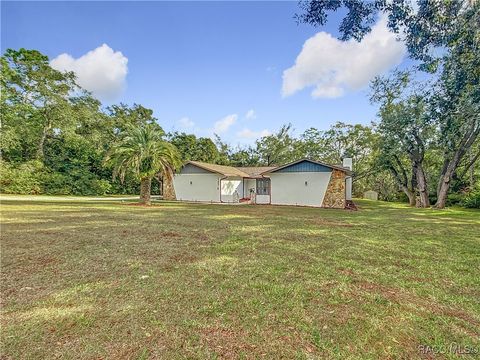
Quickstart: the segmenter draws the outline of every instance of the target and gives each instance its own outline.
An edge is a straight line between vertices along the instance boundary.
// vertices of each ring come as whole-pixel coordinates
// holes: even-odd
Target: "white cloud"
[[[214,133],[219,134],[224,133],[236,122],[238,118],[238,114],[230,114],[232,115],[228,115],[215,123],[213,129]]]
[[[255,109],[251,109],[246,113],[245,118],[249,120],[251,119],[255,119],[256,118],[256,114],[254,110]]]
[[[246,139],[254,139],[269,135],[272,133],[267,129],[266,129],[259,131],[254,131],[250,129],[246,128],[244,128],[244,129],[238,132],[237,135],[239,138]]]
[[[304,45],[293,66],[283,72],[283,83],[282,92],[283,96],[288,96],[309,86],[316,86],[310,95],[315,98],[325,97],[330,98],[342,96],[346,90],[357,90],[367,85],[374,77],[383,73],[401,62],[406,53],[405,45],[396,39],[396,35],[388,31],[386,24],[386,18],[382,17],[373,27],[371,32],[364,37],[361,42],[351,40],[344,42],[337,39],[325,32],[320,32],[307,40]]]
[[[70,55],[65,53],[60,55],[52,60],[50,64],[55,69],[62,71],[74,71],[77,76],[77,81],[80,86],[90,91],[96,96],[102,100],[110,101],[114,100],[121,94],[125,87],[125,80],[128,70],[127,64],[129,60],[119,51],[116,52],[104,43],[103,45],[89,52],[76,59]]]
[[[179,125],[182,129],[190,129],[194,128],[195,124],[191,119],[187,117],[183,117],[178,121]]]

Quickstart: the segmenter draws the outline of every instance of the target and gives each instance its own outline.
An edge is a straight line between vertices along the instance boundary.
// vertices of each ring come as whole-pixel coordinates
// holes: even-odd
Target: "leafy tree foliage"
[[[44,145],[47,138],[60,128],[68,129],[74,125],[73,117],[71,113],[70,93],[79,90],[75,83],[74,73],[62,73],[50,67],[48,63],[48,58],[35,50],[22,49],[16,51],[9,48],[1,59],[2,89],[1,101],[2,107],[2,131],[5,137],[2,143],[3,155],[7,158],[21,158],[44,160]],[[28,133],[24,133],[24,129],[29,129]]]
[[[461,17],[464,27],[455,33],[455,42],[451,44],[448,53],[444,56],[442,69],[440,77],[434,89],[434,95],[432,99],[432,117],[439,128],[438,144],[443,153],[443,163],[437,187],[437,198],[436,207],[441,208],[445,206],[448,192],[452,181],[458,168],[467,154],[472,155],[479,140],[480,134],[480,18],[480,3],[477,2],[477,6],[466,11]],[[478,159],[478,151],[473,157]]]
[[[419,191],[421,206],[429,206],[428,187],[424,164],[428,151],[426,141],[436,140],[436,149],[441,158],[441,168],[438,173],[435,199],[437,208],[445,207],[449,190],[466,155],[470,156],[467,168],[472,168],[478,158],[472,149],[478,141],[480,134],[480,25],[480,5],[479,1],[463,0],[442,1],[428,0],[418,0],[415,7],[410,0],[389,1],[377,0],[366,2],[359,0],[333,0],[329,1],[301,1],[302,13],[296,15],[298,21],[318,26],[326,23],[330,12],[342,9],[348,10],[339,27],[342,41],[352,38],[360,40],[371,30],[371,26],[380,12],[388,15],[388,28],[404,40],[411,58],[420,62],[419,69],[436,74],[437,80],[425,92],[417,95],[401,94],[392,87],[388,90],[379,80],[374,84],[376,94],[383,94],[380,116],[381,120],[380,132],[382,137],[384,161],[382,165],[389,169],[412,203],[414,187]],[[401,166],[406,156],[412,164],[411,175]],[[433,132],[427,136],[422,132],[432,128]],[[474,186],[472,177],[470,187]],[[403,85],[402,90],[409,90]]]
[[[127,174],[130,174],[140,181],[140,199],[143,204],[150,205],[151,201],[151,184],[153,177],[159,173],[166,174],[165,178],[171,180],[175,169],[181,167],[181,160],[178,151],[176,147],[163,139],[164,134],[163,131],[153,124],[149,125],[129,128],[120,134],[121,138],[119,142],[115,143],[109,151],[105,160],[107,163],[112,164],[114,177],[119,177],[123,182]]]
[[[291,136],[292,124],[284,125],[279,129],[277,133],[263,137],[256,142],[256,147],[255,151],[259,157],[259,161],[267,166],[284,164],[296,160],[298,157],[296,142],[295,138]]]
[[[100,102],[76,85],[74,73],[62,73],[51,68],[47,57],[35,50],[16,50],[8,49],[1,58],[1,90],[2,122],[0,144],[2,153],[0,190],[5,192],[90,195],[112,193],[137,193],[138,185],[132,177],[123,182],[112,180],[112,169],[102,163],[107,151],[112,144],[120,140],[120,134],[132,126],[151,126],[161,130],[151,110],[135,104],[131,107],[124,104],[114,105],[104,111]]]
[[[478,10],[478,2],[470,0],[451,0],[447,1],[427,0],[398,0],[394,1],[376,0],[369,1],[359,0],[308,0],[300,2],[301,12],[295,16],[298,22],[310,24],[314,26],[324,26],[328,20],[329,13],[341,10],[346,12],[339,26],[340,38],[344,40],[354,39],[359,41],[368,33],[380,14],[385,14],[388,18],[387,26],[391,31],[400,35],[404,39],[411,58],[422,62],[422,69],[433,71],[437,68],[443,55],[435,55],[433,49],[442,47],[447,49],[457,46],[458,42],[464,35],[465,27],[470,25],[479,26],[469,22],[470,15]]]
[[[181,156],[184,161],[192,160],[213,163],[217,163],[220,157],[219,152],[215,144],[211,139],[202,137],[198,138],[192,134],[187,134],[183,132],[176,132],[168,134],[168,138],[171,143],[176,146]]]
[[[381,103],[379,115],[381,120],[378,129],[382,139],[382,152],[379,160],[384,167],[390,170],[398,184],[408,197],[411,205],[415,204],[415,192],[419,193],[419,205],[427,208],[430,204],[426,172],[424,168],[424,162],[430,139],[432,139],[433,128],[426,109],[427,98],[424,87],[412,86],[410,92],[405,91],[410,83],[409,73],[401,72],[389,79],[376,78],[372,84],[373,91],[372,100]],[[402,154],[405,154],[410,166],[410,175],[406,175],[408,171],[403,165]]]

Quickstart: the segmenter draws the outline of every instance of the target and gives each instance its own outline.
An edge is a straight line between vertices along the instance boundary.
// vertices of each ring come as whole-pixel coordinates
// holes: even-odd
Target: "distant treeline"
[[[132,176],[126,176],[123,182],[112,178],[112,168],[104,160],[109,150],[129,127],[153,126],[163,133],[163,138],[177,148],[183,161],[194,160],[236,166],[277,165],[303,158],[315,159],[340,165],[344,156],[352,157],[355,171],[354,190],[356,197],[370,189],[378,192],[382,200],[389,200],[420,201],[426,190],[431,204],[436,201],[437,189],[423,185],[439,183],[445,163],[437,127],[408,123],[413,115],[418,122],[423,121],[419,114],[428,110],[424,100],[415,93],[389,98],[387,92],[400,86],[399,81],[406,87],[408,82],[404,74],[382,82],[379,78],[372,92],[380,106],[379,123],[370,125],[352,125],[338,122],[325,131],[311,127],[296,137],[291,124],[284,125],[273,134],[258,139],[252,146],[232,147],[217,136],[212,139],[179,132],[165,133],[151,110],[137,104],[130,105],[121,104],[105,107],[89,93],[76,84],[75,74],[57,71],[50,67],[48,58],[36,50],[9,50],[1,57],[1,136],[0,191],[4,193],[81,195],[134,194],[139,193],[139,182]],[[479,141],[477,137],[470,145],[451,177],[446,204],[459,204],[472,207],[479,207],[480,197],[478,159],[480,151]],[[421,159],[413,159],[408,151],[408,141],[416,142],[416,135],[423,141],[413,151],[421,146]],[[159,193],[159,181],[153,181],[152,194]]]

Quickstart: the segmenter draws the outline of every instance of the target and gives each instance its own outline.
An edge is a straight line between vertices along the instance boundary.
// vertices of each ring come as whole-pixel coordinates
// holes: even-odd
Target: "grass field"
[[[439,211],[408,208],[404,205],[361,201],[357,212],[308,208],[262,206],[236,206],[165,203],[148,208],[116,202],[51,202],[47,201],[2,201],[1,289],[2,293],[2,359],[40,359],[47,358],[80,359],[218,358],[379,359],[456,358],[463,351],[461,358],[480,358],[480,212],[458,209]]]

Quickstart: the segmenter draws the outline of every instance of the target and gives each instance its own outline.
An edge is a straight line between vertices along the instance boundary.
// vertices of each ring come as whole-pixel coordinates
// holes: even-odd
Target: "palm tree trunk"
[[[176,196],[175,191],[173,184],[173,173],[171,169],[168,169],[164,172],[163,177],[163,199],[166,200],[176,200]]]
[[[145,205],[151,205],[151,183],[152,179],[151,177],[141,178],[140,191],[140,202]]]

